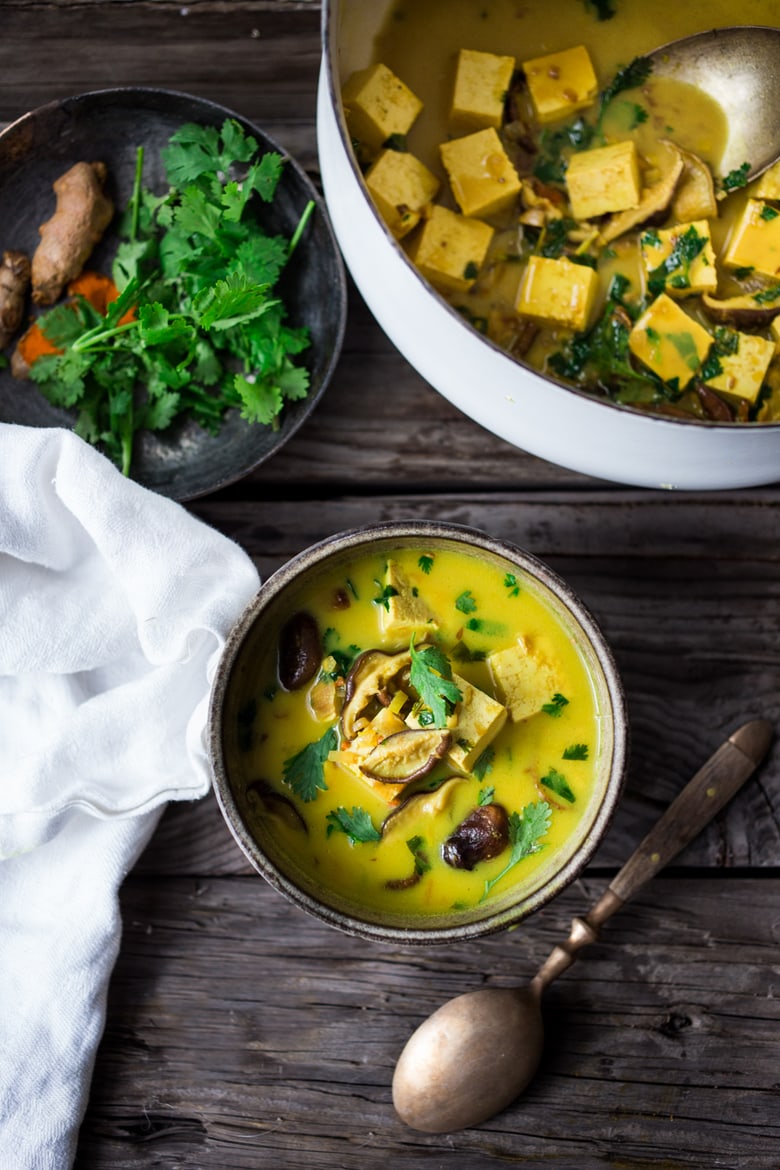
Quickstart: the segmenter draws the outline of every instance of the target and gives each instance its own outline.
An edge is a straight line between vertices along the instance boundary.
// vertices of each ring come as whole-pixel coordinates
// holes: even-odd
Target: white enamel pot
[[[729,489],[780,482],[780,423],[735,424],[655,417],[598,399],[545,377],[507,355],[468,324],[420,276],[373,207],[352,150],[340,98],[341,85],[351,70],[369,64],[371,44],[389,6],[384,0],[325,0],[323,7],[323,54],[318,96],[317,123],[318,148],[323,187],[334,231],[353,279],[380,326],[406,359],[435,389],[473,420],[517,447],[560,466],[603,479],[643,487],[696,490]]]

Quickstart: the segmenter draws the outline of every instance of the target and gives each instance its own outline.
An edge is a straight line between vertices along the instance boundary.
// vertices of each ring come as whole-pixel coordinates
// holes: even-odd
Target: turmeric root
[[[25,299],[30,280],[31,268],[29,259],[26,254],[18,251],[4,251],[0,263],[0,349],[5,348],[20,326],[24,312]]]
[[[106,164],[78,162],[54,182],[53,189],[57,199],[55,214],[39,228],[41,240],[32,258],[32,299],[36,304],[51,305],[58,299],[66,283],[78,276],[86,260],[102,236],[113,216],[114,210],[113,204],[103,191],[106,174]]]

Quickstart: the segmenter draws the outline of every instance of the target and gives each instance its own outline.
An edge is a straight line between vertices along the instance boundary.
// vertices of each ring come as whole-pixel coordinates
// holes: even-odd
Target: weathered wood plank
[[[417,949],[379,946],[342,936],[293,908],[259,879],[128,880],[123,897],[124,941],[109,1000],[109,1016],[76,1167],[121,1170],[144,1166],[321,1168],[437,1164],[475,1170],[508,1162],[586,1170],[606,1166],[763,1170],[776,1165],[780,1125],[777,1072],[780,1055],[780,1004],[777,961],[779,881],[659,879],[609,924],[602,942],[584,951],[574,970],[549,989],[545,1010],[549,1044],[539,1075],[520,1102],[482,1128],[455,1135],[423,1136],[401,1126],[391,1108],[389,1088],[394,1062],[412,1028],[449,996],[484,985],[509,985],[530,976],[554,943],[568,932],[568,917],[585,909],[603,888],[603,881],[581,882],[517,931],[469,945]]]

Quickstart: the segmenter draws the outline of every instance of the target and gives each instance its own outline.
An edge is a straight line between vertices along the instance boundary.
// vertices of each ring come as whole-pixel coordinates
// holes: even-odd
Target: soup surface
[[[641,410],[727,422],[780,421],[780,325],[780,167],[746,185],[742,168],[715,179],[727,136],[726,118],[717,103],[693,87],[648,73],[642,56],[672,39],[735,23],[730,0],[644,3],[639,0],[527,0],[397,0],[374,46],[373,67],[387,69],[381,101],[399,114],[398,129],[381,142],[364,118],[369,69],[358,69],[346,78],[343,100],[355,147],[377,208],[423,274],[474,326],[519,359],[560,381]],[[738,23],[779,25],[774,0],[745,0]]]
[[[234,707],[237,735],[237,791],[247,821],[282,869],[296,868],[311,891],[334,904],[405,920],[477,909],[488,898],[500,903],[519,883],[531,891],[585,833],[600,798],[594,783],[600,755],[601,717],[590,675],[565,620],[558,617],[535,583],[518,572],[450,548],[402,550],[365,557],[323,576],[292,599],[279,644],[250,657]]]

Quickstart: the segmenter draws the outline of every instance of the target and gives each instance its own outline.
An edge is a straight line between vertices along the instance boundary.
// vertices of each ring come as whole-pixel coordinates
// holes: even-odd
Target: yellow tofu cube
[[[464,215],[479,217],[497,214],[511,206],[521,189],[521,181],[495,129],[491,127],[441,144],[439,149],[443,165],[447,173],[453,194]]]
[[[684,388],[699,369],[710,349],[712,338],[706,329],[693,319],[667,294],[661,293],[636,322],[629,336],[629,347],[632,353],[663,380]]]
[[[442,292],[466,292],[473,284],[484,261],[495,230],[480,220],[463,216],[435,203],[410,251],[412,259],[423,276]]]
[[[462,49],[458,55],[452,102],[449,117],[449,127],[455,133],[462,134],[488,127],[499,128],[502,122],[505,102],[515,68],[515,58],[472,50]]]
[[[453,742],[445,757],[449,764],[464,772],[469,772],[481,754],[503,727],[508,717],[507,709],[493,698],[454,672],[452,678],[463,696],[449,725]],[[413,728],[420,725],[413,711],[406,718],[407,724]]]
[[[566,183],[573,216],[579,220],[587,220],[609,213],[636,208],[641,200],[641,177],[637,150],[634,141],[625,141],[573,154],[570,160],[566,174]]]
[[[386,66],[380,63],[355,73],[349,78],[342,91],[342,98],[347,123],[352,136],[372,151],[378,151],[391,136],[407,134],[423,107],[423,102]]]
[[[750,198],[747,202],[742,215],[734,228],[724,258],[724,263],[731,268],[749,268],[766,275],[775,276],[780,272],[780,211],[762,200]]]
[[[773,165],[761,175],[757,181],[753,192],[757,198],[775,201],[780,200],[780,161]]]
[[[651,293],[666,291],[670,296],[678,298],[701,293],[715,293],[717,289],[717,277],[716,262],[708,223],[705,219],[663,230],[647,230],[641,235],[640,245],[642,261]]]
[[[419,222],[426,207],[435,198],[440,186],[439,179],[412,154],[393,150],[383,150],[366,174],[366,185],[380,214],[394,236],[399,240],[409,233]]]
[[[515,722],[523,721],[538,713],[560,688],[558,676],[554,668],[538,654],[534,652],[526,640],[520,637],[516,645],[490,654],[487,659],[490,676],[497,694],[508,710],[511,719]]]
[[[581,45],[570,49],[534,58],[522,63],[531,97],[538,121],[543,124],[559,119],[590,105],[598,94],[598,81],[587,49]]]
[[[398,564],[390,559],[387,566],[383,582],[385,597],[385,604],[379,607],[381,629],[389,637],[398,637],[405,645],[415,631],[434,631],[439,627],[434,614],[412,585]]]
[[[559,325],[577,331],[582,331],[586,328],[598,288],[598,277],[596,272],[588,266],[576,264],[564,257],[557,259],[531,255],[521,281],[515,306],[517,313],[544,323]]]
[[[707,378],[707,384],[726,395],[741,398],[755,404],[770,363],[775,355],[776,342],[757,335],[740,333],[735,334],[738,343],[735,352],[726,354],[718,354],[718,362],[721,367],[721,372],[714,376]]]

